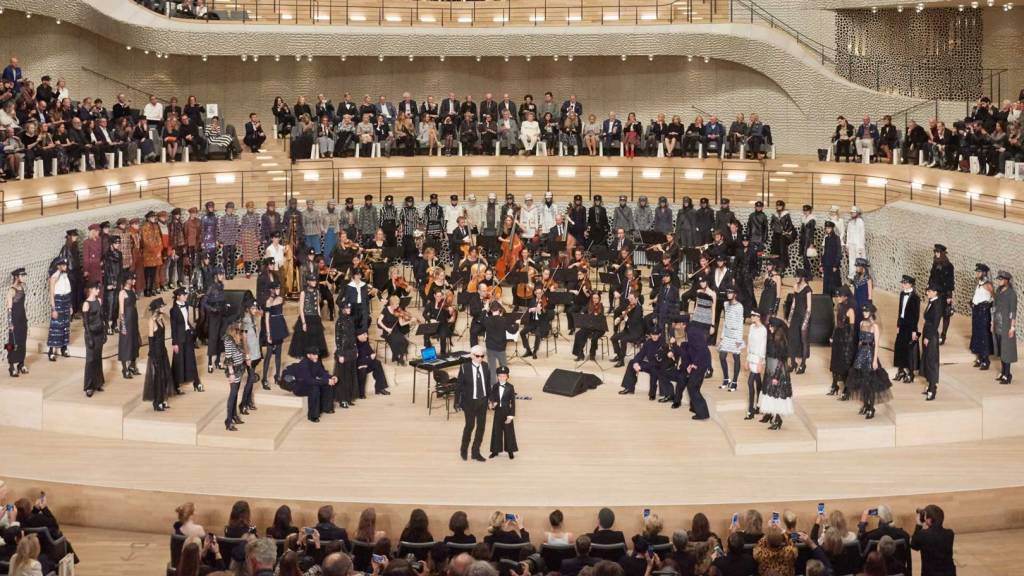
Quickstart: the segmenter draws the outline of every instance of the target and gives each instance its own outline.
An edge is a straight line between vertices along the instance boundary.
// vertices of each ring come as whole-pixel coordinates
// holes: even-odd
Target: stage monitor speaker
[[[829,295],[821,294],[812,294],[812,309],[808,337],[811,344],[822,345],[828,345],[834,329],[835,316],[832,299]]]
[[[602,384],[601,380],[596,376],[592,374],[565,370],[561,369],[556,369],[550,375],[543,388],[543,392],[572,397],[578,395],[590,389],[593,389]]]
[[[251,304],[255,300],[254,296],[250,290],[224,290],[225,300],[225,310],[224,315],[225,321],[229,323],[234,322],[240,319],[243,312],[246,311]]]

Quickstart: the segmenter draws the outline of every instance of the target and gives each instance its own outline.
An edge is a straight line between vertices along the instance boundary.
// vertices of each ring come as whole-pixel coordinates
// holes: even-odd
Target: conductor
[[[461,365],[457,380],[455,406],[463,411],[465,419],[460,452],[463,460],[467,460],[470,439],[473,435],[472,459],[483,462],[486,460],[479,451],[484,437],[488,404],[491,388],[490,372],[484,359],[486,350],[480,345],[476,345],[471,348],[471,363]]]

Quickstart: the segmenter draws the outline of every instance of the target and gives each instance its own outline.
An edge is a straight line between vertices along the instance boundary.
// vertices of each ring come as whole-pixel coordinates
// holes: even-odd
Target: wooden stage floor
[[[412,506],[424,506],[435,523],[446,524],[449,513],[464,507],[477,527],[496,507],[525,514],[529,528],[538,534],[551,507],[563,508],[575,532],[591,526],[595,507],[609,505],[621,510],[627,530],[639,522],[640,507],[656,507],[670,526],[687,525],[694,511],[704,511],[723,529],[733,511],[751,506],[767,511],[790,507],[808,514],[822,500],[854,513],[884,500],[909,524],[914,508],[932,501],[943,505],[957,530],[990,530],[1024,525],[1024,387],[995,385],[995,373],[972,370],[967,349],[969,318],[955,317],[945,346],[938,400],[926,403],[920,394],[925,384],[895,384],[895,398],[871,422],[857,416],[857,404],[828,398],[827,348],[814,346],[806,375],[794,376],[796,412],[777,433],[743,418],[746,372],[736,394],[718,390],[719,372],[703,385],[714,419],[692,422],[689,411],[646,400],[646,378],[635,396],[617,395],[623,369],[613,369],[608,358],[581,368],[603,379],[603,385],[574,399],[542,393],[542,385],[553,368],[575,369],[566,335],[558,342],[558,353],[532,363],[513,362],[512,379],[520,396],[516,428],[521,451],[513,462],[502,456],[485,463],[463,462],[457,453],[463,420],[459,413],[446,420],[443,404],[428,415],[423,374],[413,403],[412,368],[386,364],[392,395],[371,397],[314,424],[305,420],[302,402],[279,391],[255,393],[259,408],[234,435],[223,432],[225,381],[220,373],[204,378],[208,391],[172,398],[170,412],[154,413],[141,399],[142,378],[124,381],[110,359],[107,391],[87,400],[81,392],[82,359],[74,358],[51,364],[40,355],[32,358],[30,376],[0,381],[0,429],[6,448],[0,462],[0,475],[17,494],[46,489],[67,523],[162,533],[173,520],[173,507],[187,498],[197,502],[205,525],[221,526],[233,499],[251,498],[259,525],[268,524],[278,503],[291,503],[299,521],[312,518],[322,502],[333,502],[352,526],[363,506],[374,504],[385,529],[399,529]],[[893,340],[895,296],[878,293],[885,345]],[[228,287],[251,287],[252,280],[235,279]],[[884,352],[883,362],[891,367],[891,352]]]

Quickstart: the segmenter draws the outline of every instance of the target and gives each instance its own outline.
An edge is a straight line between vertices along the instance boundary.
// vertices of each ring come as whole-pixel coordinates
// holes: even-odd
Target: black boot
[[[831,386],[830,391],[826,394],[829,396],[834,396],[838,394],[839,390],[837,378],[833,377]]]
[[[17,368],[14,364],[10,364],[9,367],[9,375],[12,377],[17,377],[19,376],[19,372]]]

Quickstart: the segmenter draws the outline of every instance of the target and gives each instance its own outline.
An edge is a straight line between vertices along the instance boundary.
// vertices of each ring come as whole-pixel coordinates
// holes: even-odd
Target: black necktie
[[[484,394],[483,379],[482,370],[480,366],[475,366],[476,376],[476,390],[475,399],[480,399],[484,398]]]

